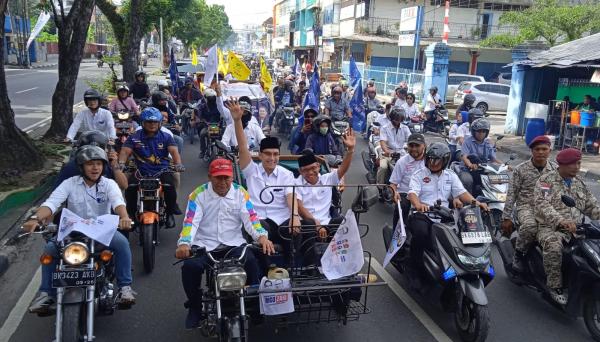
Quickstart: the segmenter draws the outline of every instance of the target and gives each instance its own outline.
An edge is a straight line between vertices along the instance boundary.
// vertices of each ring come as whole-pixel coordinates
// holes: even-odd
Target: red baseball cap
[[[233,166],[231,161],[227,159],[219,158],[212,161],[209,166],[209,175],[214,176],[228,176],[232,177],[233,175]]]

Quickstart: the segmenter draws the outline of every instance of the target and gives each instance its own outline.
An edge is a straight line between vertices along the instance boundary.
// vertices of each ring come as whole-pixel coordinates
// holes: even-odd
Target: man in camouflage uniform
[[[596,220],[600,219],[600,208],[596,199],[590,192],[582,180],[577,176],[581,165],[581,151],[574,149],[567,149],[562,151],[557,155],[558,169],[542,176],[537,182],[534,193],[535,203],[535,217],[539,225],[537,237],[543,251],[544,270],[547,276],[547,283],[551,296],[557,303],[565,305],[567,301],[567,292],[562,290],[562,255],[563,241],[569,242],[576,230],[577,223],[582,222],[583,216],[579,210],[592,219]],[[576,201],[576,208],[569,208],[561,201],[561,195],[567,195]]]
[[[532,141],[529,145],[532,153],[532,158],[518,165],[514,169],[511,181],[509,185],[504,211],[502,217],[502,229],[507,236],[511,235],[513,228],[513,219],[516,218],[519,223],[519,236],[516,243],[516,248],[512,268],[517,272],[524,272],[523,258],[528,249],[536,240],[536,235],[538,230],[538,226],[534,216],[534,211],[532,205],[534,202],[534,188],[539,177],[557,169],[557,165],[553,162],[549,161],[551,141],[545,136],[539,136]]]

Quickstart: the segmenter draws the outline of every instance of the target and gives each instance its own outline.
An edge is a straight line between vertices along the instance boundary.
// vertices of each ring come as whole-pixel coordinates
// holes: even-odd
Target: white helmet
[[[160,86],[168,86],[168,84],[167,80],[161,79],[162,80],[158,80],[157,85]]]

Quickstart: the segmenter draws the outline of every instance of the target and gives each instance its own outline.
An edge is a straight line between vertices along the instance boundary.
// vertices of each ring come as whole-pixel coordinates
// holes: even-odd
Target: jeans
[[[207,153],[208,143],[208,130],[206,126],[205,126],[201,128],[200,129],[199,137],[200,139],[200,146],[201,154],[204,155]]]
[[[175,142],[176,143],[178,148],[178,152],[181,154],[183,149],[184,141],[184,140],[181,136],[175,135],[173,135],[173,138]]]
[[[481,171],[471,171],[464,169],[458,175],[466,190],[475,197],[481,194]]]
[[[118,288],[131,285],[132,281],[131,265],[132,263],[132,256],[128,240],[121,233],[115,233],[108,247],[114,254],[115,272]],[[42,265],[42,279],[40,289],[40,291],[55,295],[56,289],[52,288],[52,273],[56,268],[60,257],[57,247],[54,242],[49,241],[44,248],[44,253],[53,256],[53,262],[48,265]]]
[[[210,262],[207,253],[195,258],[184,260],[182,268],[182,282],[188,301],[185,307],[202,310],[202,275]],[[257,258],[251,250],[247,248],[244,261],[244,268],[247,275],[247,279],[246,283],[250,285],[255,285],[260,283],[261,274]],[[240,257],[243,247],[235,247],[233,251],[228,254],[232,257]],[[217,257],[223,257],[224,253],[221,255],[213,255],[217,260]],[[212,287],[213,283],[208,285]]]
[[[168,184],[171,186],[163,186],[163,191],[165,206],[165,212],[168,214],[177,214],[178,209],[177,200],[176,182],[174,174],[166,172],[159,177],[162,184]],[[138,187],[128,187],[125,191],[125,197],[127,210],[130,217],[134,218],[137,213],[137,195]],[[139,182],[134,175],[131,175],[128,180],[129,184],[135,184]]]

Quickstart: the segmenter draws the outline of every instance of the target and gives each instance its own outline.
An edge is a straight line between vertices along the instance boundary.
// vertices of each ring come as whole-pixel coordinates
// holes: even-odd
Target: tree
[[[207,48],[215,44],[223,44],[232,33],[232,29],[228,21],[228,17],[222,5],[207,5],[204,0],[193,0],[186,12],[191,14],[183,17],[179,20],[175,22],[172,28],[172,34],[181,40],[186,47],[196,47]]]
[[[520,32],[516,35],[505,34],[492,36],[481,43],[482,46],[505,47],[513,47],[529,40],[542,40],[551,46],[581,38],[584,34],[597,31],[600,26],[600,4],[592,1],[575,5],[563,0],[535,0],[534,5],[523,11],[505,12],[500,18],[500,24],[515,26]]]
[[[43,167],[45,159],[29,137],[16,126],[15,121],[15,115],[11,107],[8,95],[4,67],[4,63],[0,63],[0,139],[3,148],[0,151],[0,174],[10,170],[26,171],[39,169]],[[8,0],[0,0],[0,56],[4,56],[5,40],[5,29],[4,31],[5,18],[4,14],[6,10]]]
[[[52,99],[52,118],[50,127],[44,137],[50,139],[63,139],[72,121],[75,87],[87,37],[88,30],[94,6],[94,0],[79,0],[73,2],[69,12],[65,14],[63,1],[51,1],[40,4],[50,8],[54,17],[54,21],[58,31],[58,47],[59,51],[58,80]]]

